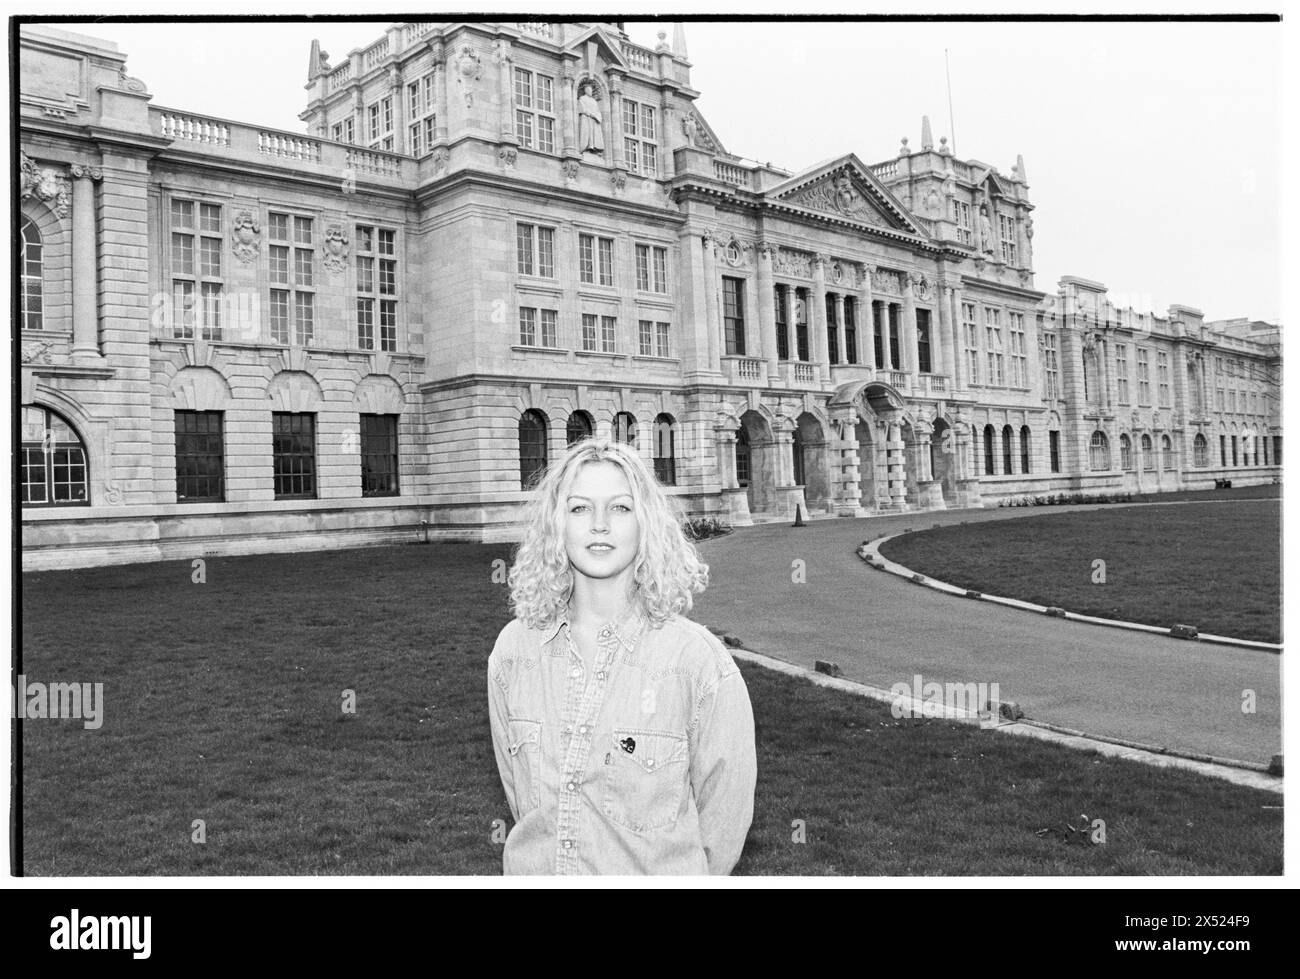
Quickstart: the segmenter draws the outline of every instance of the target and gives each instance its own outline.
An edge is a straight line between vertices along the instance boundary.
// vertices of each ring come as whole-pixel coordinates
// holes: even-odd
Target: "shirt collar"
[[[611,629],[614,635],[629,654],[634,651],[641,632],[646,624],[646,618],[638,602],[634,602],[620,616],[603,624],[600,630]],[[542,645],[548,645],[556,639],[562,629],[570,625],[570,618],[566,608],[543,630]]]

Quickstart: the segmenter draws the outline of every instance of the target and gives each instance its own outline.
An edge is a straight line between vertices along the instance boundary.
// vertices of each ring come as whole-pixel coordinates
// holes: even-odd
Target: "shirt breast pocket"
[[[527,812],[540,806],[541,784],[541,722],[520,718],[508,717],[509,740],[507,747],[513,779],[515,800],[521,818]]]
[[[676,821],[687,786],[688,764],[688,743],[685,736],[672,733],[637,729],[614,729],[612,749],[606,771],[604,807],[605,815],[616,823],[636,832],[644,832],[671,827]]]

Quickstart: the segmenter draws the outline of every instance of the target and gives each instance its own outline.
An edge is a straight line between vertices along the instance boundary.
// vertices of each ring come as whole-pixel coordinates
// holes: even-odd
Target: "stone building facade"
[[[736,524],[808,513],[845,516],[995,503],[1021,494],[1194,488],[1277,479],[1281,466],[1280,328],[1250,321],[1205,322],[1198,310],[1174,305],[1163,318],[1113,306],[1102,283],[1066,276],[1050,294],[1034,285],[1032,208],[1022,159],[1006,174],[981,161],[957,159],[923,119],[919,144],[871,165],[851,153],[793,174],[734,156],[696,106],[683,32],[649,49],[630,42],[616,23],[402,23],[335,63],[313,45],[302,134],[157,106],[113,45],[43,27],[24,27],[20,40],[22,530],[27,569],[426,539],[510,540],[532,477],[570,441],[592,432],[632,441],[688,515],[718,515]]]

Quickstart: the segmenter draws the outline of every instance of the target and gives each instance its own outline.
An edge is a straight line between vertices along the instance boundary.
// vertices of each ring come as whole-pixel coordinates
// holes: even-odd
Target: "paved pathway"
[[[998,683],[1002,699],[1021,702],[1028,717],[1091,733],[1265,764],[1281,747],[1280,696],[1281,656],[1059,620],[935,592],[868,567],[855,553],[862,540],[911,528],[919,530],[938,524],[1008,519],[1093,507],[1054,507],[1047,511],[1012,508],[931,512],[867,518],[814,520],[798,530],[785,523],[747,527],[701,545],[701,553],[710,566],[711,584],[691,616],[740,639],[746,648],[810,668],[818,658],[837,662],[849,678],[887,688],[920,674],[925,681]],[[1242,691],[1255,690],[1257,713],[1241,713]],[[806,562],[806,585],[792,582],[792,561]]]

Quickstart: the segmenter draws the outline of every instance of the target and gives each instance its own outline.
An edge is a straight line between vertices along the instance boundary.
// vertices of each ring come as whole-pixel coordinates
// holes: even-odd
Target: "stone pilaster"
[[[778,376],[778,358],[775,311],[775,291],[772,264],[772,246],[766,242],[760,242],[757,247],[757,283],[759,324],[762,342],[762,350],[767,363],[767,373],[770,380]]]
[[[824,255],[818,254],[813,256],[812,262],[813,278],[812,307],[809,311],[809,328],[812,332],[810,354],[814,362],[820,364],[822,380],[829,379],[829,346],[827,338],[826,309],[826,287],[825,268],[827,259]]]
[[[96,222],[96,200],[95,183],[102,179],[102,171],[96,167],[73,165],[71,169],[73,187],[72,204],[72,294],[73,343],[70,354],[78,361],[102,361],[99,342],[98,289],[100,269]]]

